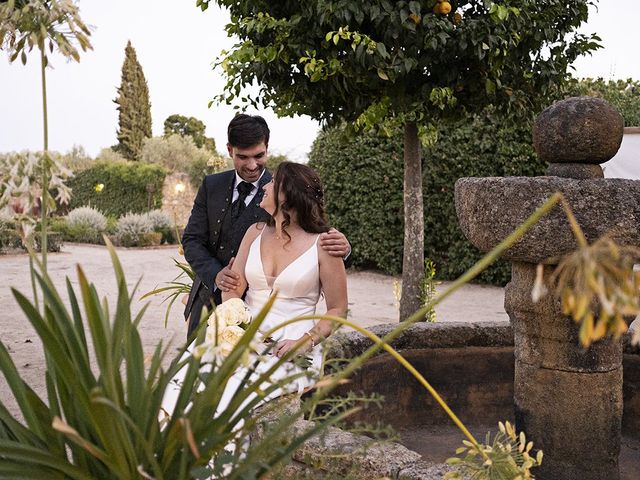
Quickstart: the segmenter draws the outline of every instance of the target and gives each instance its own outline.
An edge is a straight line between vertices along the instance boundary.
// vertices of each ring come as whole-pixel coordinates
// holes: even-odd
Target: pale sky
[[[83,54],[80,63],[68,63],[58,55],[51,56],[54,68],[47,71],[50,129],[50,149],[65,152],[75,145],[82,145],[90,155],[95,156],[101,149],[116,144],[117,114],[113,101],[119,84],[126,42],[131,39],[148,82],[152,107],[153,135],[162,135],[164,119],[174,113],[197,117],[207,125],[207,135],[215,138],[219,152],[223,153],[226,140],[226,127],[234,112],[230,106],[206,106],[222,90],[224,82],[220,72],[212,71],[211,64],[222,49],[231,47],[234,41],[226,37],[224,28],[229,16],[213,6],[203,13],[195,5],[195,0],[79,0],[81,15],[85,22],[95,27],[91,40],[95,49]],[[576,62],[576,75],[580,77],[629,78],[640,80],[640,0],[600,0],[598,10],[593,10],[583,32],[596,32],[601,36],[604,48]],[[39,58],[33,51],[25,68],[19,61],[9,64],[6,52],[0,51],[0,152],[42,149],[42,115]],[[283,153],[298,161],[305,158],[318,131],[318,124],[307,118],[278,118],[270,111],[250,112],[264,115],[271,128],[270,151]]]

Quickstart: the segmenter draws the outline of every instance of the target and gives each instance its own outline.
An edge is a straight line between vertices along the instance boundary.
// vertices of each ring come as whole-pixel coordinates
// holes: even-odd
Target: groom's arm
[[[231,271],[237,278],[235,286],[230,288],[222,289],[222,300],[223,302],[231,298],[242,298],[248,286],[245,274],[245,268],[251,245],[255,239],[260,233],[264,225],[254,224],[247,231],[244,236],[234,261],[231,267]]]
[[[182,242],[184,250],[185,258],[189,264],[207,288],[213,293],[215,286],[215,279],[217,275],[223,267],[220,261],[213,255],[209,249],[209,225],[207,204],[208,194],[207,186],[205,178],[195,198],[193,208],[182,238]]]

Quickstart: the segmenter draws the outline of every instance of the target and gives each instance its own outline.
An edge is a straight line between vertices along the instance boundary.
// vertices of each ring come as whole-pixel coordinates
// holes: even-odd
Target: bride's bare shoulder
[[[245,235],[245,238],[252,241],[253,240],[262,233],[262,232],[266,227],[266,223],[262,222],[258,222],[250,226]]]

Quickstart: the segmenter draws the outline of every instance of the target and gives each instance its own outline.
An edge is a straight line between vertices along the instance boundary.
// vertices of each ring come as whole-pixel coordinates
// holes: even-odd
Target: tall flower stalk
[[[46,69],[49,63],[47,47],[52,54],[55,49],[67,59],[80,60],[78,48],[84,51],[92,48],[89,38],[91,32],[79,16],[79,9],[72,0],[9,0],[0,4],[0,50],[5,50],[8,54],[11,63],[19,57],[24,65],[27,61],[27,53],[37,48],[40,53],[43,114],[43,152],[41,164],[42,197],[41,202],[41,244],[43,269],[47,267],[47,218],[49,207],[55,206],[54,200],[49,196],[50,158],[48,152],[48,123],[46,77]]]

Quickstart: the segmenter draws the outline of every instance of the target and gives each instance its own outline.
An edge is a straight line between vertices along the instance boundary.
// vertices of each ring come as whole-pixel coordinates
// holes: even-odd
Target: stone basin
[[[413,325],[393,342],[393,346],[423,374],[478,439],[483,442],[487,431],[496,432],[498,420],[514,421],[514,345],[512,328],[505,322],[485,323],[480,324],[466,323],[422,323]],[[402,444],[421,455],[421,461],[416,463],[416,469],[404,469],[399,479],[441,479],[444,471],[433,468],[453,455],[464,438],[441,408],[416,380],[387,353],[380,353],[368,361],[352,379],[351,383],[340,388],[339,393],[345,395],[350,391],[366,394],[377,393],[385,397],[381,407],[371,406],[350,420],[374,424],[379,421],[391,425],[398,433]],[[627,336],[624,351],[624,407],[620,461],[621,480],[637,480],[640,476],[640,350],[631,346]],[[329,356],[335,358],[353,358],[370,346],[372,342],[357,333],[337,334],[332,341]],[[370,328],[379,336],[383,336],[398,325],[390,324]]]
[[[589,243],[606,234],[626,245],[640,245],[640,181],[632,180],[596,178],[582,180],[547,176],[543,177],[507,177],[463,178],[456,181],[456,211],[462,231],[472,244],[484,252],[489,251],[507,237],[555,192],[562,192],[566,198]],[[550,258],[565,255],[576,249],[577,245],[563,210],[558,205],[528,231],[523,238],[503,254],[502,258],[512,261],[535,263],[544,262]]]

